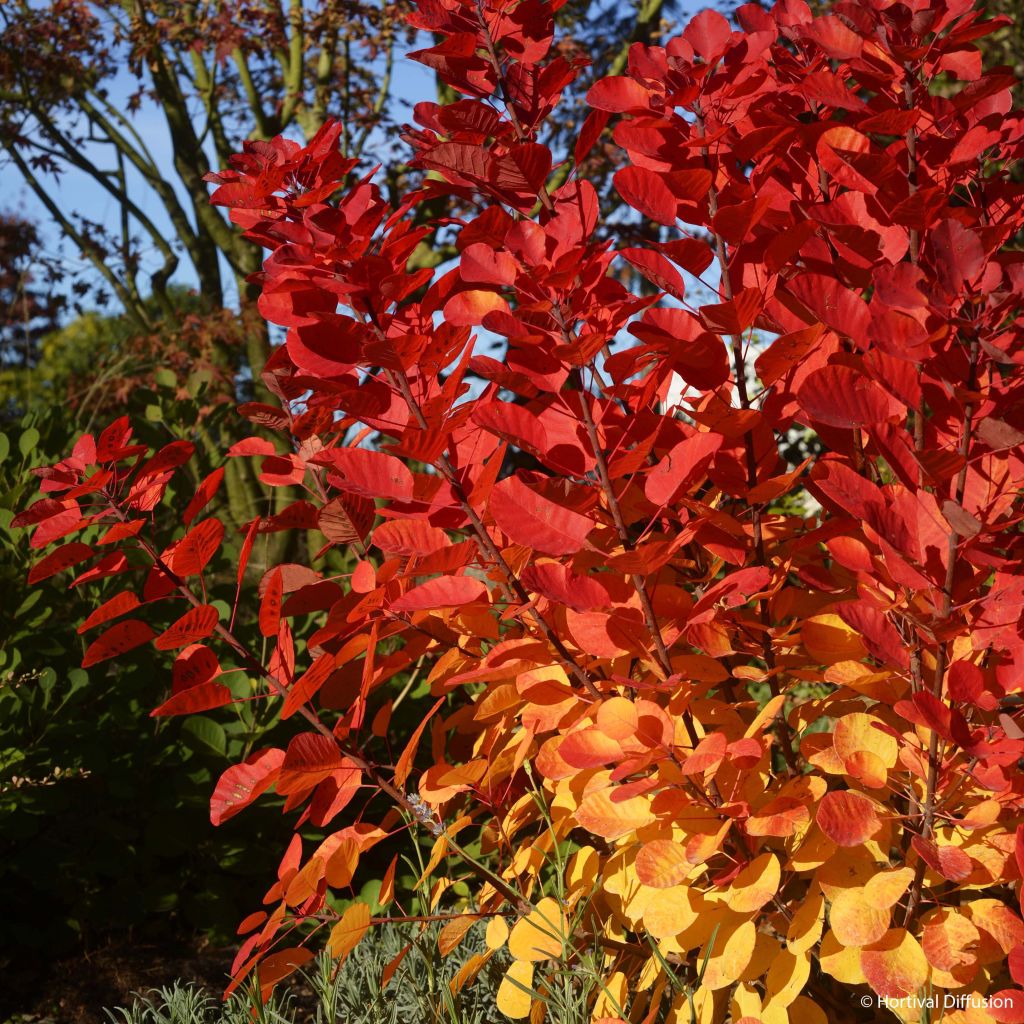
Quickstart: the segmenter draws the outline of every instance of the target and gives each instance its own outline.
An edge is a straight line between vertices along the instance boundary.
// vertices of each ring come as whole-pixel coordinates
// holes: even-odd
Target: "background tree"
[[[0,393],[3,403],[0,407],[0,418],[7,420],[31,398],[23,391],[27,380],[23,371],[31,371],[40,361],[40,340],[56,328],[65,304],[64,298],[53,290],[53,267],[40,258],[40,242],[36,225],[12,213],[1,213],[0,218]]]

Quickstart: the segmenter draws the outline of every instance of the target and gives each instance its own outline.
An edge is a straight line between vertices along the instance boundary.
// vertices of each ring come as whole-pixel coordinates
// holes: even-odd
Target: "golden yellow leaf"
[[[620,971],[615,971],[603,981],[598,993],[592,1012],[592,1020],[597,1021],[603,1019],[620,1020],[625,1011],[628,997],[628,985],[626,975]]]
[[[840,891],[834,898],[829,911],[829,920],[832,931],[836,938],[843,946],[860,947],[879,941],[888,931],[891,915],[888,908],[882,909],[873,906],[865,900],[863,888],[853,888]]]
[[[866,980],[860,964],[860,950],[855,947],[846,947],[839,942],[832,931],[827,931],[823,937],[819,948],[818,961],[822,971],[830,975],[841,983],[852,985],[864,984]]]
[[[705,902],[700,892],[684,884],[655,893],[644,905],[642,916],[647,931],[654,937],[660,939],[676,935],[688,928],[695,922]]]
[[[750,920],[741,923],[730,930],[726,927],[720,928],[708,941],[699,956],[699,964],[707,960],[701,986],[713,991],[731,985],[740,978],[752,958],[756,941],[756,925]]]
[[[809,977],[811,964],[809,953],[795,954],[783,949],[776,957],[768,971],[765,981],[765,1007],[776,1005],[783,1007],[789,1007],[804,988]]]
[[[787,947],[791,953],[800,954],[809,951],[818,941],[822,934],[824,918],[824,898],[821,894],[812,892],[807,894],[794,915],[787,931]]]
[[[488,949],[495,950],[503,946],[507,940],[509,933],[508,925],[503,917],[499,916],[494,916],[489,921],[485,931],[485,944]]]
[[[511,954],[517,961],[538,961],[561,956],[567,935],[567,923],[558,902],[552,898],[548,897],[541,900],[533,910],[514,925],[508,938],[508,947]]]
[[[817,870],[816,879],[821,889],[829,900],[834,900],[840,891],[864,886],[877,870],[874,860],[865,850],[857,848],[843,848],[838,850]]]
[[[845,714],[836,724],[833,736],[833,742],[836,752],[844,761],[857,752],[868,751],[876,755],[887,769],[895,766],[897,760],[899,747],[896,739],[884,730],[883,721],[875,716],[864,713]]]
[[[816,662],[825,665],[831,665],[841,661],[861,661],[867,654],[867,650],[857,633],[836,614],[822,614],[806,619],[801,629],[801,640],[805,649]]]
[[[497,1009],[510,1019],[521,1019],[529,1016],[532,999],[531,994],[523,989],[532,986],[534,969],[532,962],[516,960],[511,964],[499,986],[496,998]]]
[[[331,956],[343,959],[354,949],[368,929],[370,922],[370,907],[364,903],[353,903],[344,913],[341,918],[332,929],[327,942],[327,949]]]
[[[730,885],[727,902],[731,910],[737,913],[754,913],[766,904],[777,893],[781,875],[781,869],[778,859],[772,853],[765,853],[752,860],[736,877]]]
[[[584,891],[589,891],[596,880],[601,866],[598,852],[591,846],[584,846],[571,855],[566,866],[565,875],[565,887],[569,892]]]
[[[927,984],[929,973],[929,965],[920,944],[909,932],[900,927],[889,931],[882,940],[860,950],[860,962],[862,971],[868,983],[879,996],[898,999],[914,995]]]
[[[750,960],[740,977],[739,981],[746,982],[753,981],[764,976],[779,953],[782,946],[777,938],[763,931],[757,931],[754,950]]]
[[[914,876],[914,869],[906,867],[889,871],[879,872],[866,882],[864,888],[864,898],[871,905],[880,909],[888,908],[894,905],[902,896],[909,886]]]
[[[761,997],[755,988],[748,982],[740,982],[732,994],[730,1005],[730,1013],[732,1018],[738,1021],[742,1019],[757,1019],[761,1009]]]
[[[804,996],[800,996],[790,1005],[790,1019],[801,1024],[829,1024],[829,1019],[825,1011],[809,998]]]

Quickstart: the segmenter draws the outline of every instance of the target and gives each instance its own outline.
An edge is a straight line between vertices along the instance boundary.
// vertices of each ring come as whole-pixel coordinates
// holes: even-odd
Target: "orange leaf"
[[[612,798],[614,790],[602,790],[590,794],[584,798],[575,813],[576,820],[583,828],[606,839],[614,839],[628,834],[652,822],[655,818],[650,809],[650,801],[643,797],[633,797],[617,802]]]
[[[693,870],[693,865],[687,860],[685,849],[679,843],[669,840],[654,840],[645,844],[637,853],[635,864],[636,875],[643,884],[660,889],[669,888],[678,884]]]
[[[868,841],[880,831],[882,823],[879,817],[877,806],[870,798],[853,791],[834,791],[825,794],[817,809],[816,820],[823,833],[840,847],[858,846]]]
[[[327,949],[331,956],[343,960],[354,949],[368,930],[370,922],[370,910],[367,904],[358,902],[351,905],[332,929],[327,942]]]

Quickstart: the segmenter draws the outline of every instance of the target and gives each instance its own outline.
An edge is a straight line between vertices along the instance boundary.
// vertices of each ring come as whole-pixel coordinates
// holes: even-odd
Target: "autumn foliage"
[[[413,827],[433,836],[426,876],[440,907],[455,906],[441,944],[447,952],[484,916],[490,955],[512,956],[498,1005],[509,1017],[543,1018],[552,972],[599,948],[595,1019],[670,1022],[925,1019],[914,1001],[929,993],[964,995],[945,1022],[1024,1021],[1024,924],[1019,903],[1024,852],[1021,699],[1024,688],[1024,344],[1024,257],[1009,245],[1024,226],[1024,194],[1008,175],[1024,141],[1006,70],[983,70],[974,41],[997,27],[961,0],[841,1],[818,17],[800,0],[738,9],[739,30],[708,10],[662,46],[634,46],[626,74],[595,83],[574,153],[552,153],[537,137],[581,66],[555,54],[553,4],[422,0],[410,21],[436,41],[414,55],[462,95],[454,104],[419,103],[406,138],[423,181],[395,206],[338,151],[339,125],[326,125],[307,147],[285,139],[250,143],[216,179],[213,201],[267,251],[259,309],[287,334],[262,375],[280,404],[240,406],[257,430],[226,457],[254,460],[264,484],[302,491],[286,511],[248,524],[238,565],[223,564],[224,524],[208,512],[224,469],[204,478],[186,507],[164,508],[164,492],[194,455],[185,439],[152,452],[119,420],[40,476],[43,498],[20,516],[42,556],[33,578],[73,569],[76,584],[103,581],[104,601],[85,624],[87,666],[146,643],[173,653],[170,692],[156,716],[205,711],[251,696],[275,701],[295,732],[285,747],[261,749],[225,772],[211,799],[217,825],[273,789],[311,844],[293,836],[263,910],[246,920],[235,980],[258,968],[265,990],[304,961],[301,935],[343,957],[371,926],[369,907],[356,901],[337,921],[325,896],[347,892],[369,850]],[[273,566],[252,588],[245,567],[264,533],[287,529],[315,539],[308,563]],[[574,173],[595,146],[614,146],[622,211],[602,224],[595,188]],[[411,736],[389,728],[395,685],[423,671],[433,696]],[[406,270],[422,239],[453,239],[459,258],[436,269]],[[452,877],[475,882],[469,908],[444,902]],[[797,465],[780,454],[808,429],[817,440]],[[234,594],[229,617],[208,598],[207,583]],[[256,679],[257,694],[241,698],[228,667]],[[437,196],[453,200],[456,215],[432,222]],[[333,548],[352,558],[342,576],[326,567]],[[863,993],[884,1001],[881,1009],[859,1010]],[[392,865],[380,901],[395,898]]]

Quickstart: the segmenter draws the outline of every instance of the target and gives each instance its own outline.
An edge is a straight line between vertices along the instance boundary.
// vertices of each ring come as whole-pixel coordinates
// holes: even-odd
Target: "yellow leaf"
[[[548,897],[541,900],[527,916],[519,920],[512,929],[508,939],[509,952],[517,961],[538,961],[562,955],[564,942],[567,937],[567,923],[558,902],[552,898]]]
[[[899,747],[896,739],[883,729],[885,725],[880,718],[864,713],[845,714],[837,723],[833,735],[833,743],[836,751],[843,760],[860,751],[869,751],[876,755],[888,769],[896,765]]]
[[[855,947],[847,947],[840,944],[832,931],[827,931],[823,937],[819,948],[818,961],[822,971],[830,975],[841,983],[851,985],[864,984],[866,980],[860,964],[860,950]]]
[[[619,1020],[625,1011],[628,992],[627,980],[625,974],[620,971],[616,971],[606,978],[599,989],[592,1013],[592,1018],[596,1021],[602,1018]]]
[[[354,949],[368,929],[370,922],[370,907],[364,903],[354,903],[345,912],[342,917],[333,928],[328,939],[327,948],[331,956],[343,959]]]
[[[655,938],[660,939],[676,935],[688,928],[695,922],[705,902],[700,892],[685,885],[680,885],[675,887],[655,893],[643,908],[643,920],[647,931]]]
[[[817,943],[822,933],[824,917],[824,897],[818,893],[808,893],[794,915],[787,931],[787,948],[794,954],[805,953]]]
[[[496,950],[502,947],[507,940],[509,933],[508,925],[503,917],[496,916],[491,918],[486,928],[485,935],[485,944],[488,949],[492,950]]]
[[[774,1006],[786,1007],[790,1006],[803,989],[809,977],[810,971],[810,955],[806,953],[796,955],[783,949],[776,957],[768,971],[765,981],[765,1007]]]
[[[874,860],[865,850],[856,848],[843,848],[838,850],[817,870],[816,879],[827,899],[834,900],[839,892],[847,889],[863,887],[874,875],[877,869]]]
[[[565,885],[568,892],[589,891],[596,880],[601,866],[597,850],[590,846],[584,846],[571,855],[567,864],[565,872]]]
[[[737,913],[754,913],[767,903],[777,892],[781,876],[781,869],[778,859],[772,853],[765,853],[754,859],[736,876],[730,887],[727,902],[731,910]]]
[[[799,996],[792,1004],[790,1008],[790,1019],[801,1024],[829,1024],[829,1019],[825,1011],[809,998],[804,996]]]
[[[743,973],[750,961],[754,951],[756,940],[756,927],[752,921],[744,921],[731,931],[722,928],[709,939],[699,956],[699,963],[703,964],[706,956],[708,958],[701,986],[713,991],[732,985]]]
[[[882,909],[872,906],[864,897],[864,889],[854,888],[840,891],[833,900],[829,913],[829,919],[832,930],[836,938],[842,945],[850,947],[860,947],[879,941],[888,931],[891,915],[888,908]]]
[[[880,909],[892,907],[902,896],[914,878],[914,870],[906,867],[878,873],[868,880],[864,887],[864,898],[871,905]]]
[[[522,1019],[529,1015],[532,999],[531,994],[523,989],[532,986],[534,968],[531,962],[516,960],[511,964],[499,986],[496,998],[497,1009],[510,1019]]]
[[[929,965],[919,942],[903,928],[890,930],[881,941],[861,950],[860,961],[862,971],[868,983],[879,996],[899,999],[914,995],[927,984],[929,973]]]
[[[816,662],[825,665],[831,665],[841,661],[861,661],[867,654],[867,650],[857,633],[836,614],[822,614],[805,620],[801,630],[801,640],[805,649]]]

